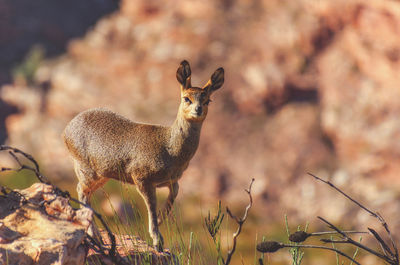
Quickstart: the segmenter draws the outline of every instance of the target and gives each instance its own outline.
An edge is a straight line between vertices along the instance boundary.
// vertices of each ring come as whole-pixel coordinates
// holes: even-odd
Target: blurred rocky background
[[[252,177],[257,178],[254,186],[256,214],[262,225],[282,220],[283,213],[302,221],[313,221],[317,214],[335,222],[344,221],[350,226],[368,225],[375,220],[305,174],[309,172],[330,180],[385,216],[393,231],[400,232],[400,87],[397,79],[400,74],[400,2],[388,0],[297,0],[229,0],[217,1],[205,0],[175,1],[123,0],[59,1],[0,0],[0,41],[1,97],[0,128],[4,142],[33,154],[40,162],[47,175],[60,183],[75,183],[72,165],[59,135],[70,119],[83,110],[94,107],[106,107],[136,121],[169,125],[174,121],[179,102],[179,87],[175,77],[176,70],[181,60],[186,59],[192,64],[193,85],[202,86],[217,67],[224,66],[226,74],[225,86],[215,94],[202,133],[199,149],[182,179],[178,201],[196,195],[205,203],[215,203],[220,197],[228,204],[246,205],[248,199],[243,191]]]

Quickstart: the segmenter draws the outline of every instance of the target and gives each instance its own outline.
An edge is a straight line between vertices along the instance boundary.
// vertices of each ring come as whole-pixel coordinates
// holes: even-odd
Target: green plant
[[[242,227],[246,220],[247,220],[249,211],[252,207],[253,201],[251,193],[251,189],[255,179],[253,178],[250,183],[249,188],[245,190],[249,197],[249,203],[246,208],[243,216],[240,218],[236,216],[232,213],[228,207],[226,207],[226,211],[231,218],[237,223],[238,227],[236,231],[233,235],[233,240],[232,249],[228,250],[226,260],[224,259],[222,255],[220,241],[220,236],[216,240],[215,238],[218,233],[220,227],[223,219],[223,215],[221,215],[221,206],[219,201],[217,214],[214,218],[210,218],[210,212],[207,219],[205,219],[205,223],[210,234],[214,241],[215,245],[218,255],[218,260],[217,258],[218,265],[221,264],[227,265],[230,264],[233,255],[236,249],[237,239],[240,234],[242,230]]]
[[[298,243],[296,242],[295,242],[293,247],[292,247],[288,250],[292,257],[292,265],[300,265],[304,256],[304,252],[302,251],[301,250]],[[285,215],[285,222],[286,232],[289,240],[294,238],[290,232],[287,215]],[[308,224],[307,224],[303,232],[300,230],[300,226],[297,227],[297,232],[294,234],[301,234],[306,233],[308,226]]]
[[[225,215],[225,214],[222,213],[221,206],[221,201],[218,202],[217,214],[213,217],[211,217],[210,212],[208,212],[208,216],[205,220],[205,224],[208,231],[214,242],[217,253],[217,263],[218,265],[223,264],[225,263],[222,255],[221,246],[221,237],[219,233],[220,228]]]
[[[309,173],[313,178],[328,185],[340,193],[348,199],[377,219],[382,225],[390,242],[389,244],[384,241],[381,235],[372,228],[368,228],[369,233],[374,237],[380,247],[382,252],[380,252],[361,243],[361,239],[356,241],[350,237],[350,234],[359,233],[365,233],[367,232],[349,231],[343,231],[325,219],[318,216],[319,219],[326,224],[331,231],[310,233],[298,230],[297,232],[289,235],[289,238],[292,243],[283,243],[275,241],[263,241],[257,245],[257,250],[262,253],[272,253],[282,248],[290,248],[293,261],[292,265],[299,265],[303,257],[303,253],[299,250],[303,248],[322,249],[336,252],[336,263],[339,264],[339,260],[338,255],[342,256],[350,260],[352,264],[361,264],[355,259],[360,249],[377,257],[386,263],[392,265],[400,265],[398,249],[390,230],[386,222],[381,215],[370,210],[354,199],[330,182],[321,179],[314,175]],[[340,239],[337,239],[332,237],[319,239],[322,243],[331,243],[332,247],[321,246],[317,245],[308,245],[300,244],[312,236],[323,236],[329,234],[333,234]],[[353,255],[351,256],[336,248],[336,244],[346,244],[357,247],[356,248]],[[289,234],[288,225],[286,225],[288,233]],[[258,260],[262,265],[262,259]]]
[[[45,55],[45,51],[43,47],[39,45],[34,45],[29,51],[22,62],[13,69],[13,74],[14,80],[20,80],[24,81],[27,85],[31,85],[34,81],[35,74],[40,64],[43,60]]]

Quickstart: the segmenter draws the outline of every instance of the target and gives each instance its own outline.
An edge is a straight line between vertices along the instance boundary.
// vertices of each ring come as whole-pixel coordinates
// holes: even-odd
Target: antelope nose
[[[201,115],[202,113],[202,106],[197,106],[196,105],[195,110],[197,114],[197,115]]]

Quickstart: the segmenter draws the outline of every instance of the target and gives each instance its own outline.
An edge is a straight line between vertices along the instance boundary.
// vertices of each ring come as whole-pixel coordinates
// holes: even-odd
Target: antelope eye
[[[188,97],[184,97],[185,102],[191,104],[192,104],[192,102]]]

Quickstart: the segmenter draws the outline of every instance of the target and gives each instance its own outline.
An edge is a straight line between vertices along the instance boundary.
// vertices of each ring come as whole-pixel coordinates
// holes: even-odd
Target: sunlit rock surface
[[[21,194],[14,193],[10,193],[6,196],[0,198],[0,264],[36,264],[47,265],[51,264],[58,265],[80,265],[84,264],[86,253],[83,243],[87,228],[92,220],[92,214],[91,210],[87,209],[74,210],[69,204],[67,199],[62,197],[56,196],[52,187],[48,185],[38,183],[25,190],[17,191]],[[20,195],[22,195],[25,201],[23,202]]]

